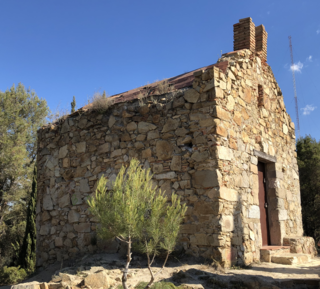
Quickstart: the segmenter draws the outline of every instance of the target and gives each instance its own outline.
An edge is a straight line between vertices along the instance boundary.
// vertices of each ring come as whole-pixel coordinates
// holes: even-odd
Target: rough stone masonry
[[[268,228],[270,245],[283,245],[283,239],[303,236],[298,170],[295,148],[295,125],[286,111],[282,93],[266,60],[266,33],[263,26],[256,28],[249,17],[234,26],[234,46],[239,50],[224,54],[216,64],[111,97],[114,105],[103,111],[92,111],[88,105],[58,122],[39,129],[38,142],[37,265],[46,266],[56,260],[66,259],[81,253],[94,252],[98,248],[95,237],[97,221],[90,213],[86,201],[93,194],[99,177],[104,174],[109,180],[109,190],[121,166],[129,164],[131,158],[137,158],[145,168],[151,168],[154,184],[169,195],[174,191],[188,207],[186,217],[180,231],[179,243],[186,253],[218,260],[227,266],[235,262],[248,264],[260,260],[260,249],[262,245],[261,214],[259,199],[258,161],[265,164],[265,189],[267,197]],[[117,250],[117,246],[113,241],[103,245],[106,250]]]

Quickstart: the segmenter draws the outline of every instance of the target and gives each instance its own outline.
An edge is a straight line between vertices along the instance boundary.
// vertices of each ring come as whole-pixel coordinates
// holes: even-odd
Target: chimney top
[[[244,49],[248,49],[259,56],[264,63],[267,59],[267,37],[268,35],[266,31],[264,26],[262,25],[255,27],[255,25],[252,21],[252,17],[249,17],[238,20],[240,22],[233,25],[234,37],[234,51]]]

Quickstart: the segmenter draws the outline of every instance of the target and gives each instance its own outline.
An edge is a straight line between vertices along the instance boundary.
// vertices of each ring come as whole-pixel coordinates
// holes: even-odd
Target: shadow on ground
[[[260,288],[267,289],[287,288],[294,289],[303,289],[320,288],[320,258],[311,264],[307,265],[293,266],[280,265],[268,263],[255,264],[247,269],[227,270],[212,267],[209,262],[203,259],[192,258],[185,256],[176,257],[172,256],[169,261],[166,267],[156,281],[162,281],[171,282],[176,285],[187,284],[185,288],[190,289],[228,288],[239,289],[249,288],[256,289]],[[84,275],[98,272],[99,270],[104,269],[117,276],[121,277],[121,270],[124,266],[126,260],[118,254],[106,254],[101,254],[89,255],[78,259],[65,261],[64,263],[56,263],[36,274],[23,283],[37,281],[42,283],[51,281],[53,275],[59,276],[59,273],[65,273],[71,275],[78,275],[82,272]],[[137,255],[133,258],[130,268],[134,275],[130,281],[132,287],[140,281],[149,281],[149,276],[146,259],[142,256]],[[161,268],[162,260],[159,258],[152,268],[155,270]],[[9,289],[11,286],[4,286],[0,289]]]

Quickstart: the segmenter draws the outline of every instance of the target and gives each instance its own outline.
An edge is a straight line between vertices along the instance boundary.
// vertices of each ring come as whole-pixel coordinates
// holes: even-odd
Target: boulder
[[[61,278],[61,285],[64,287],[71,286],[75,286],[79,285],[82,281],[82,278],[76,275],[72,275],[64,273],[59,273],[59,275]]]
[[[85,285],[89,286],[92,288],[100,288],[107,289],[115,283],[115,282],[113,279],[109,277],[105,271],[101,271],[93,274],[91,274],[84,279],[84,281]]]

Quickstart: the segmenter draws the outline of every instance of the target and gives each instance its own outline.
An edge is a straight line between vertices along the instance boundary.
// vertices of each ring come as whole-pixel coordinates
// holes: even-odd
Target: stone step
[[[260,250],[260,261],[263,262],[271,262],[271,257],[275,255],[279,256],[280,255],[285,254],[289,254],[290,252],[290,246],[262,246]]]
[[[311,261],[311,256],[307,254],[303,254],[289,253],[290,254],[285,254],[275,255],[271,256],[271,262],[274,263],[286,265],[293,265],[307,263]]]

